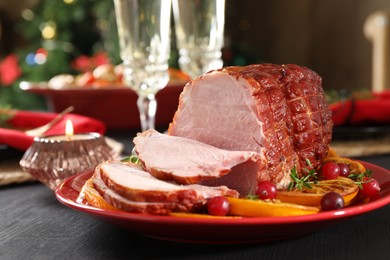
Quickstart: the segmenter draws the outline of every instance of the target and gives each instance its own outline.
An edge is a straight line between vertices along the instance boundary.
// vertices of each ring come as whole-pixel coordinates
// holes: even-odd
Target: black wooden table
[[[390,205],[332,226],[312,234],[287,240],[256,244],[234,245],[207,245],[178,243],[158,240],[146,237],[97,220],[85,214],[66,207],[57,201],[52,191],[36,182],[0,187],[0,259],[151,259],[290,259],[359,259],[386,260],[390,259]],[[359,158],[390,170],[390,155],[382,155],[373,157]],[[126,134],[120,135],[115,133],[113,137],[125,142],[128,150],[130,141]]]

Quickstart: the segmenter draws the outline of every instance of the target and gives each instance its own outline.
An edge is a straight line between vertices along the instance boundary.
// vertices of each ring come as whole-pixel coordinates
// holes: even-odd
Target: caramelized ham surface
[[[191,139],[165,135],[153,130],[149,130],[140,133],[134,138],[135,150],[145,170],[155,177],[161,180],[172,181],[182,184],[191,184],[200,183],[215,186],[224,185],[236,190],[243,196],[253,193],[257,184],[257,174],[262,166],[261,161],[261,155],[256,152],[250,151],[230,151],[217,148]]]
[[[93,186],[101,195],[106,201],[115,207],[126,211],[133,212],[155,214],[167,214],[172,211],[188,212],[195,211],[201,208],[206,204],[208,199],[215,196],[225,196],[238,197],[239,194],[234,190],[229,189],[225,186],[213,187],[209,187],[195,184],[193,185],[181,185],[159,180],[149,174],[136,165],[119,162],[107,161],[97,167],[93,176]]]
[[[310,161],[313,168],[319,168],[322,158],[326,155],[331,138],[332,129],[331,112],[326,103],[320,77],[308,68],[292,65],[259,64],[242,67],[228,67],[208,73],[188,83],[185,87],[180,97],[178,109],[168,131],[169,135],[196,140],[223,149],[235,151],[254,151],[264,155],[263,162],[266,166],[260,169],[257,180],[270,180],[276,183],[279,188],[286,187],[290,181],[289,175],[295,166],[299,173],[305,168],[310,168],[306,160]]]

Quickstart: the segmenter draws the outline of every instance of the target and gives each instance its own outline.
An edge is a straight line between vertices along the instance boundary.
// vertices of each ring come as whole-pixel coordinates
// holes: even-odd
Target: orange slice
[[[357,184],[352,180],[348,178],[344,177],[338,177],[337,179],[329,180],[323,180],[316,183],[310,184],[312,188],[311,189],[304,187],[300,190],[296,188],[290,191],[277,191],[277,199],[283,202],[299,204],[300,205],[309,206],[320,207],[322,197],[327,193],[333,191],[339,193],[343,197],[345,206],[350,205],[353,200],[356,196],[358,192],[359,188]]]
[[[331,147],[330,146],[327,154],[325,158],[328,157],[338,157],[338,155],[336,151],[336,150]]]
[[[269,217],[292,216],[314,214],[319,212],[319,208],[315,207],[304,206],[290,203],[286,203],[277,201],[267,202],[269,201],[258,200],[244,199],[227,197],[230,204],[230,208],[229,212],[231,215],[235,215],[249,217]]]
[[[325,157],[322,162],[323,163],[329,162],[329,161],[337,163],[347,164],[350,170],[350,174],[358,174],[363,173],[367,171],[363,164],[362,164],[359,162],[348,158],[333,156],[335,157]]]
[[[86,201],[91,205],[98,208],[110,210],[119,210],[107,202],[93,186],[92,181],[92,179],[90,179],[85,182],[80,195],[81,198],[83,196]]]
[[[176,217],[188,217],[205,218],[217,218],[230,219],[235,218],[233,219],[242,218],[239,216],[217,216],[205,214],[192,213],[176,212],[172,212],[168,215]]]

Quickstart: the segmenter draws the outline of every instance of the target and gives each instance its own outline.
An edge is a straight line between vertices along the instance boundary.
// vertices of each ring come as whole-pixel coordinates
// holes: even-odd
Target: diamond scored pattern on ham
[[[289,175],[294,167],[300,172],[305,168],[309,168],[305,160],[309,160],[314,168],[318,168],[322,158],[326,155],[331,139],[332,127],[331,112],[326,103],[320,77],[308,68],[292,65],[259,64],[242,67],[227,67],[216,71],[212,71],[188,83],[181,94],[178,109],[168,130],[169,135],[193,139],[222,149],[244,151],[254,151],[264,154],[265,169],[261,169],[258,174],[258,180],[270,180],[276,183],[279,188],[286,187],[290,181]]]

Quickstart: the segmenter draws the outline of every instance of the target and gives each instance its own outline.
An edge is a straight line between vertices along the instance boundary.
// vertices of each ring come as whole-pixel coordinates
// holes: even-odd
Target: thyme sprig
[[[121,159],[121,162],[129,162],[135,164],[139,164],[140,162],[138,156],[134,155],[130,155],[130,156],[125,157]]]
[[[295,166],[291,169],[291,173],[290,175],[291,181],[289,184],[288,189],[289,191],[295,188],[302,190],[305,186],[305,188],[312,189],[312,188],[311,184],[316,183],[318,178],[317,173],[313,168],[311,163],[307,158],[306,160],[307,164],[311,170],[309,170],[306,168],[302,169],[307,173],[301,176],[300,175]]]
[[[137,153],[136,152],[135,148],[134,146],[131,153],[132,154],[128,156],[121,159],[122,162],[129,162],[135,164],[140,164],[140,161]]]
[[[258,200],[259,198],[259,196],[255,194],[251,195],[253,194],[250,194],[246,196],[247,199],[252,200]]]
[[[364,189],[363,188],[362,184],[367,183],[373,180],[371,179],[365,180],[366,176],[367,178],[371,177],[372,173],[373,173],[372,170],[367,169],[365,172],[361,173],[352,174],[348,175],[348,177],[356,182],[354,183],[358,185],[360,189]]]

